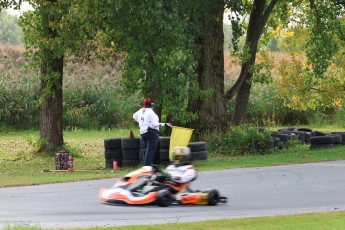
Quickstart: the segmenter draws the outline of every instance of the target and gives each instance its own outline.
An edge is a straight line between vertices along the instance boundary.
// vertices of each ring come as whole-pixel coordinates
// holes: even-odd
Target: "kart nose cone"
[[[99,199],[104,202],[106,202],[108,200],[108,196],[107,189],[105,188],[100,188],[99,193]]]

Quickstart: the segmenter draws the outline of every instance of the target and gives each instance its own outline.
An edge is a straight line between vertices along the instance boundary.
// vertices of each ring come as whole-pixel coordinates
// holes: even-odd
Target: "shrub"
[[[257,128],[244,126],[234,126],[229,132],[216,135],[212,137],[210,141],[210,145],[214,148],[213,150],[220,153],[232,155],[242,155],[254,153],[257,153],[257,149],[250,148],[255,141],[260,146],[264,146],[267,140],[271,137],[269,131],[261,131]]]
[[[65,90],[64,103],[64,124],[67,129],[74,129],[78,128],[87,129],[98,129],[104,127],[110,128],[125,125],[128,120],[132,121],[132,113],[136,110],[135,97],[129,98],[124,97],[115,86],[111,85],[101,89],[97,89],[90,86],[81,90],[71,88]]]
[[[38,127],[38,116],[39,112],[38,103],[39,96],[38,95],[38,87],[32,80],[25,76],[23,76],[15,81],[10,79],[7,75],[0,75],[0,119],[2,124],[16,128],[29,128]]]

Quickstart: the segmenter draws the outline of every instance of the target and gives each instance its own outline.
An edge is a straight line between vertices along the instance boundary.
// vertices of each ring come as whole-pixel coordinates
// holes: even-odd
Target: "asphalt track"
[[[45,228],[60,228],[133,225],[196,221],[203,220],[277,215],[345,210],[345,161],[291,165],[223,170],[200,172],[198,178],[190,187],[197,189],[215,188],[223,195],[228,197],[229,203],[216,206],[188,206],[174,205],[164,208],[153,205],[139,206],[107,205],[98,200],[98,191],[100,187],[111,187],[117,179],[111,179],[91,181],[19,187],[0,188],[0,228],[9,225],[22,225],[39,226]]]

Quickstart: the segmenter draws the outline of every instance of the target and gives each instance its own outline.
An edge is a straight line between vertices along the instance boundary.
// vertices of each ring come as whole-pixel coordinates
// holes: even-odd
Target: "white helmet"
[[[190,161],[190,158],[191,152],[189,147],[179,146],[177,146],[172,149],[172,159],[175,165],[176,164],[181,164],[186,163]]]

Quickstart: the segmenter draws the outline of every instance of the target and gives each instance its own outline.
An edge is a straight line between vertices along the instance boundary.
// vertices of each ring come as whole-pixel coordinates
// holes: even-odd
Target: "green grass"
[[[110,227],[80,228],[77,229],[94,230],[100,229],[104,230],[108,229],[131,230],[174,230],[178,229],[189,230],[210,230],[208,229],[217,230],[223,229],[240,230],[292,230],[296,229],[311,230],[340,230],[344,229],[345,217],[345,212],[331,212],[327,213],[321,213],[305,214],[281,216],[266,217],[248,218],[231,219],[215,220],[194,222],[153,225],[141,225],[117,227]],[[4,230],[34,230],[43,229],[38,226],[32,226],[34,227],[16,225],[12,226],[4,226]]]
[[[104,150],[103,142],[105,138],[122,137],[127,137],[130,130],[122,129],[120,130],[84,131],[79,130],[73,131],[66,131],[64,134],[65,141],[76,156],[74,162],[74,169],[100,169],[99,171],[79,172],[70,173],[66,172],[42,172],[43,169],[55,169],[55,153],[38,154],[33,151],[33,147],[28,144],[28,138],[33,137],[38,138],[38,131],[9,131],[0,133],[0,177],[1,175],[0,187],[9,186],[28,185],[59,182],[84,180],[106,178],[121,177],[134,168],[121,168],[116,171],[109,169],[105,169]],[[345,147],[337,147],[329,149],[310,150],[308,145],[300,145],[296,148],[280,151],[276,151],[263,155],[252,155],[231,157],[225,154],[220,154],[210,153],[208,161],[197,161],[193,163],[199,171],[226,169],[244,167],[251,167],[288,164],[325,161],[345,159]],[[134,130],[135,136],[139,135],[138,130]]]

